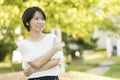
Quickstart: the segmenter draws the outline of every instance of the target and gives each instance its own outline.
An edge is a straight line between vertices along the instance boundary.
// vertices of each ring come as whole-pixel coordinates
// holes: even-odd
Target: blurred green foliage
[[[21,65],[22,67],[21,63],[17,63],[5,62],[1,62],[0,65],[0,74],[3,73],[8,73],[12,72],[21,71],[22,69]]]
[[[80,51],[84,49],[94,48],[95,46],[96,39],[92,38],[93,32],[95,28],[112,31],[112,32],[117,33],[119,33],[119,29],[118,25],[115,24],[110,17],[118,16],[120,13],[120,2],[117,0],[51,0],[53,1],[49,0],[0,0],[0,52],[1,56],[0,57],[0,61],[2,61],[8,53],[10,56],[10,60],[11,58],[12,51],[16,49],[17,48],[16,43],[21,35],[23,35],[23,37],[27,37],[29,33],[27,32],[23,26],[21,18],[23,11],[28,7],[34,6],[38,6],[42,8],[45,12],[47,16],[46,26],[45,27],[44,32],[50,32],[51,28],[60,27],[62,31],[63,34],[65,34],[63,37],[63,41],[68,43],[66,48],[65,46],[65,50],[68,55],[69,51],[74,51],[69,48],[70,43],[74,42],[76,44],[79,46],[80,46],[78,50]],[[21,31],[21,32],[17,34],[15,32],[19,27]],[[70,40],[69,38],[70,36]]]

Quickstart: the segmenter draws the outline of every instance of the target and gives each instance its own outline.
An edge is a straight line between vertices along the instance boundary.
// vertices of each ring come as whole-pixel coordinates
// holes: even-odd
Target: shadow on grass
[[[4,73],[8,73],[12,71],[12,68],[10,67],[0,67],[0,74]]]
[[[0,68],[0,74],[5,73],[15,72],[20,71],[22,70],[21,65],[21,63],[1,63]]]

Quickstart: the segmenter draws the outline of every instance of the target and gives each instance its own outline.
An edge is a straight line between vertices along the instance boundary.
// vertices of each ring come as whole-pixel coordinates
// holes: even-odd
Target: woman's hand
[[[29,69],[23,70],[24,75],[28,77],[28,75],[29,77],[32,73],[37,71],[37,69],[31,67],[27,68]]]
[[[55,38],[54,38],[52,50],[54,50],[56,52],[62,50],[62,44]]]

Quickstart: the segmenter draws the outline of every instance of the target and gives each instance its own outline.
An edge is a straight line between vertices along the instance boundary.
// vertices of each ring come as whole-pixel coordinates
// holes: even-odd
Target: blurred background
[[[90,75],[91,73],[98,76],[115,78],[116,79],[120,79],[120,57],[120,9],[120,0],[0,0],[0,80],[8,80],[4,78],[6,74],[11,74],[15,72],[19,72],[22,70],[21,67],[21,61],[22,57],[17,49],[17,43],[22,40],[26,38],[29,34],[23,26],[21,18],[22,14],[26,8],[34,6],[38,6],[43,9],[47,17],[46,24],[44,30],[45,33],[55,33],[61,41],[64,47],[63,48],[64,60],[61,73],[63,73],[60,78],[67,77],[67,79],[61,79],[64,80],[76,80],[78,79],[68,79],[68,76],[64,76],[64,73],[68,73],[71,74],[71,71],[77,72],[79,72],[74,75],[81,73],[82,72],[86,73],[86,75]],[[95,72],[96,69],[90,72],[90,70],[101,66],[100,63],[104,63],[104,64],[100,70]],[[99,80],[97,79],[93,78],[95,79],[93,80]],[[81,80],[80,77],[78,80]],[[81,79],[84,80],[88,80],[86,79]],[[108,79],[103,79],[106,80]]]

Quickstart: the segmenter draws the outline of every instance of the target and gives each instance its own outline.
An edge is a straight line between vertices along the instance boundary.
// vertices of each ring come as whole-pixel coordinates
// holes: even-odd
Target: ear
[[[29,25],[27,21],[26,25]]]

